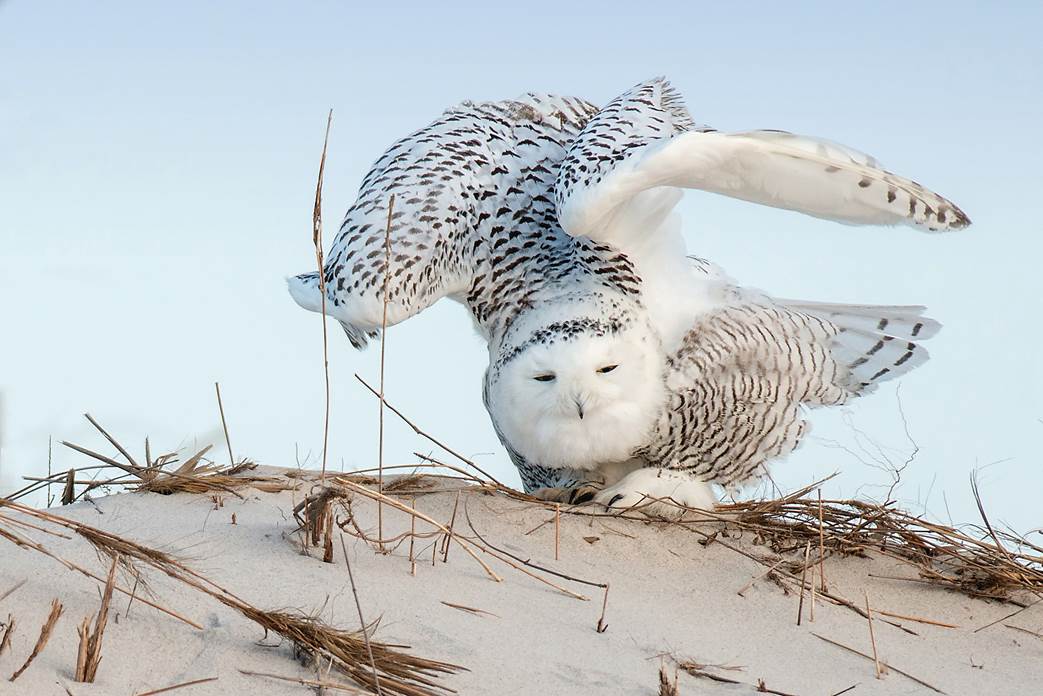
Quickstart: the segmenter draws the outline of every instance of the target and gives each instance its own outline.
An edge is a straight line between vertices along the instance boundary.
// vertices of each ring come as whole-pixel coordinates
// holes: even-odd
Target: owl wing
[[[664,412],[652,443],[643,454],[653,465],[688,471],[703,479],[733,488],[765,474],[765,464],[794,450],[806,429],[801,406],[839,405],[853,396],[872,390],[879,382],[898,377],[924,363],[929,356],[919,342],[936,334],[939,324],[921,314],[923,307],[844,305],[785,301],[763,303],[744,302],[724,307],[700,317],[670,362],[668,381],[672,403]]]
[[[461,298],[471,285],[491,226],[517,223],[517,200],[531,201],[541,196],[552,209],[553,172],[542,165],[549,160],[557,163],[564,155],[564,149],[597,108],[577,98],[530,94],[518,100],[478,104],[467,102],[446,111],[438,120],[392,145],[370,169],[328,252],[324,266],[326,313],[340,321],[353,345],[359,349],[378,334],[384,320],[384,279],[387,274],[387,325],[398,324],[446,296]],[[305,310],[324,311],[317,271],[288,278],[289,293]]]
[[[646,245],[680,198],[680,188],[698,189],[850,224],[909,225],[931,231],[956,230],[971,224],[966,215],[954,204],[913,181],[886,171],[870,156],[829,141],[770,130],[724,133],[694,123],[678,93],[662,77],[638,85],[600,110],[571,145],[555,182],[559,220],[567,233],[610,243],[626,251]]]

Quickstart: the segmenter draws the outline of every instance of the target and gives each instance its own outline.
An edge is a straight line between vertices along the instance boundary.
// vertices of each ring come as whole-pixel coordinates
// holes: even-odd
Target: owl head
[[[532,311],[515,322],[499,349],[494,351],[487,379],[486,403],[497,430],[510,447],[530,462],[554,468],[596,469],[599,465],[630,460],[634,450],[646,444],[666,400],[665,359],[657,333],[636,313],[614,302],[609,307],[587,297],[577,301],[553,302]]]

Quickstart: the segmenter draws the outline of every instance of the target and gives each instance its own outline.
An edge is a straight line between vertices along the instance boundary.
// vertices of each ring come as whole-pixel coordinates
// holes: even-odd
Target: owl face
[[[645,444],[665,402],[664,359],[658,339],[646,326],[642,325],[603,335],[595,332],[544,334],[543,341],[527,343],[501,370],[489,391],[489,410],[499,431],[513,449],[530,461],[546,467],[570,467],[580,469],[596,469],[598,465],[629,460],[634,450]]]

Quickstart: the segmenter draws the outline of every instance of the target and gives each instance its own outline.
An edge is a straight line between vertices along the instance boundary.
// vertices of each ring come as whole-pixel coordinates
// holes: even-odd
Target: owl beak
[[[577,408],[579,418],[582,419],[584,418],[584,411],[582,402],[578,398],[574,398],[574,402]]]

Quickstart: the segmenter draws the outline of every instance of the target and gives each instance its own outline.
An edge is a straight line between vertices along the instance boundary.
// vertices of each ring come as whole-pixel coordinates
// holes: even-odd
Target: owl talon
[[[598,491],[592,488],[582,490],[578,489],[574,490],[570,500],[571,504],[578,505],[586,504],[591,502]]]
[[[646,516],[673,519],[680,517],[689,508],[712,510],[716,500],[710,485],[683,472],[648,467],[633,471],[616,484],[603,490],[594,498],[594,502],[602,504],[609,511],[621,513],[640,512]]]
[[[532,493],[533,496],[549,502],[554,502],[575,505],[591,502],[601,489],[592,483],[586,483],[567,487],[551,487],[538,489]]]

